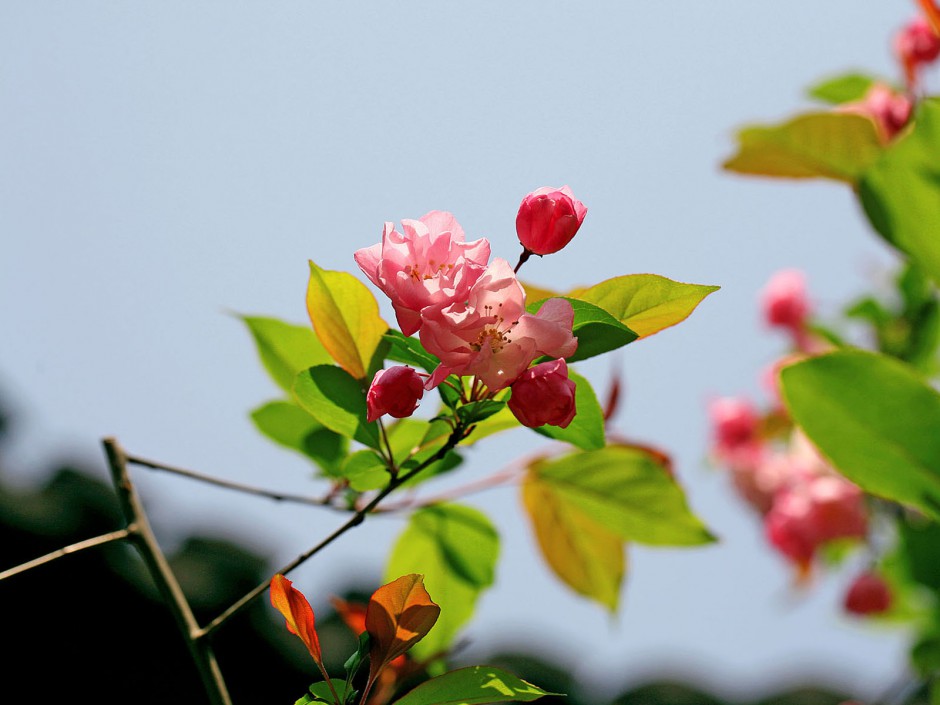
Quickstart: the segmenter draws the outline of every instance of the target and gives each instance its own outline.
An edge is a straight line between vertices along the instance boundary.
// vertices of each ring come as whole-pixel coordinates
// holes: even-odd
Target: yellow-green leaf
[[[298,372],[320,364],[327,364],[331,362],[330,356],[309,326],[292,324],[275,318],[255,316],[240,316],[241,320],[247,325],[253,337],[262,363],[272,378],[282,389],[289,391]]]
[[[723,169],[740,173],[776,177],[799,178],[827,178],[854,184],[863,172],[877,160],[883,148],[874,122],[866,117],[851,112],[828,112],[803,114],[779,125],[746,127],[738,133],[738,152],[723,164]]]
[[[704,544],[716,540],[688,507],[684,492],[672,476],[662,458],[642,448],[626,445],[611,445],[599,450],[577,452],[556,458],[537,461],[530,468],[530,473],[542,483],[546,483],[567,502],[622,539],[652,545],[669,545],[684,546]]]
[[[706,296],[720,288],[716,286],[690,284],[674,281],[662,276],[653,274],[632,274],[613,278],[592,286],[570,292],[570,296],[593,304],[607,311],[642,338],[677,324],[686,319]]]
[[[522,485],[522,500],[535,534],[542,556],[555,574],[576,592],[600,603],[612,611],[616,610],[625,569],[625,542],[617,535],[603,527],[570,501],[550,483],[540,481],[538,476],[530,473]]]
[[[318,338],[337,364],[355,378],[361,380],[366,377],[372,358],[389,327],[380,316],[377,301],[367,287],[352,275],[345,272],[323,270],[311,261],[307,297],[307,310]]]

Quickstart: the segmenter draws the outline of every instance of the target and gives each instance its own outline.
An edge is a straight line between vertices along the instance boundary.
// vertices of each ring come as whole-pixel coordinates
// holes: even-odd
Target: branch
[[[208,641],[199,638],[200,629],[190,606],[153,533],[145,512],[127,471],[128,458],[115,439],[107,438],[103,442],[117,496],[128,526],[129,536],[140,553],[150,573],[167,603],[185,639],[203,682],[206,691],[213,705],[231,705],[231,700],[213,652]]]
[[[275,492],[255,486],[239,483],[214,477],[183,468],[175,467],[129,454],[124,457],[127,463],[152,469],[161,470],[209,484],[249,494],[266,497],[273,500],[331,507],[329,495],[325,498],[314,498],[309,496]]]
[[[349,530],[363,522],[368,514],[387,496],[432,464],[440,460],[458,444],[465,436],[466,428],[458,421],[447,441],[436,453],[408,472],[391,479],[388,485],[375,496],[368,504],[357,510],[352,517],[317,544],[300,555],[275,573],[285,575],[302,564],[332,543]],[[270,578],[257,586],[194,635],[196,639],[201,639],[210,635],[229,619],[243,610],[267,590],[270,584]]]
[[[132,525],[127,528],[118,530],[92,538],[80,541],[4,571],[0,572],[0,581],[65,556],[73,554],[86,549],[128,538],[135,529]]]

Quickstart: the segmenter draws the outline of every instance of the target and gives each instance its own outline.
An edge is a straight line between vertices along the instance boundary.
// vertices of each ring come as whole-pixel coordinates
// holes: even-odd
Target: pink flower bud
[[[564,428],[568,426],[576,414],[575,395],[576,384],[568,377],[567,364],[562,358],[541,363],[523,372],[511,385],[512,392],[508,405],[513,414],[523,425],[533,428],[548,424]]]
[[[872,572],[867,572],[859,575],[850,586],[844,598],[844,607],[847,612],[857,615],[866,615],[883,613],[890,608],[892,600],[891,591],[885,580],[877,574]]]
[[[417,371],[407,366],[395,366],[385,370],[379,370],[375,375],[367,394],[367,420],[371,423],[386,413],[398,419],[408,417],[413,414],[424,392],[424,381]]]
[[[841,105],[839,111],[859,114],[869,118],[874,122],[880,138],[883,143],[889,143],[906,126],[913,112],[913,101],[906,95],[897,93],[888,86],[882,83],[874,83],[868,90],[861,100]]]
[[[787,328],[794,332],[802,331],[810,311],[810,306],[806,292],[804,273],[795,269],[786,269],[778,272],[770,278],[761,293],[761,302],[763,314],[766,322],[772,326]]]
[[[895,54],[904,69],[909,87],[913,88],[917,84],[918,74],[921,67],[934,61],[940,56],[940,37],[935,33],[926,19],[922,17],[917,17],[904,27],[895,35],[893,45]]]
[[[575,198],[567,185],[559,189],[548,187],[539,188],[526,196],[521,203],[516,220],[516,226],[518,237],[524,248],[533,254],[544,255],[559,251],[567,245],[577,232],[586,216],[587,208]]]

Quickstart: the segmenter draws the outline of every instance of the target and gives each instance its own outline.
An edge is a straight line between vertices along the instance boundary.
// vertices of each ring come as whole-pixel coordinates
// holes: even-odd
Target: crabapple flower
[[[803,476],[798,472],[785,487],[775,496],[773,505],[765,517],[765,529],[769,540],[780,552],[805,569],[819,546],[829,541],[842,538],[864,538],[867,531],[867,518],[863,493],[857,486],[840,476],[833,474]]]
[[[565,428],[570,424],[576,413],[575,399],[576,383],[569,378],[565,360],[558,359],[543,362],[524,371],[511,385],[512,393],[508,403],[509,408],[517,419],[525,426],[534,428],[548,424]]]
[[[802,271],[794,269],[786,269],[778,272],[770,278],[761,293],[761,303],[764,319],[771,326],[789,329],[795,333],[799,333],[804,329],[810,310],[810,306],[806,291],[805,277]]]
[[[544,255],[554,253],[565,247],[577,233],[587,213],[587,209],[582,202],[576,199],[568,186],[564,186],[559,189],[551,187],[542,187],[527,195],[521,203],[516,220],[517,235],[525,250],[533,254]]]
[[[918,16],[895,34],[893,42],[894,53],[903,67],[909,88],[914,88],[918,81],[918,73],[923,66],[931,63],[940,57],[940,38],[924,17]]]
[[[843,605],[845,610],[851,614],[862,615],[879,614],[885,612],[890,608],[892,600],[891,590],[885,580],[878,574],[871,572],[864,572],[856,577],[845,595]]]
[[[753,404],[748,399],[728,397],[722,397],[712,401],[707,408],[712,427],[714,450],[717,457],[725,461],[732,459],[738,450],[749,450],[754,444],[759,444],[758,435],[760,421],[758,413]]]
[[[424,392],[424,378],[414,369],[407,366],[395,366],[376,372],[366,396],[367,408],[367,421],[371,422],[386,414],[399,418],[410,417],[415,411]]]
[[[572,331],[574,315],[571,304],[563,299],[549,299],[534,316],[526,312],[524,291],[507,261],[496,257],[471,287],[465,300],[430,306],[422,310],[420,340],[427,351],[442,360],[426,384],[427,389],[432,389],[450,374],[477,376],[492,393],[510,385],[539,355],[560,358],[571,356],[578,346]]]
[[[908,96],[895,92],[888,86],[882,83],[875,83],[868,90],[861,100],[845,104],[839,109],[843,112],[855,113],[868,117],[874,122],[881,140],[885,143],[889,142],[907,125],[913,110],[913,102]]]
[[[420,311],[428,305],[445,304],[464,299],[470,287],[483,272],[490,255],[490,243],[483,238],[468,243],[464,241],[464,231],[451,213],[433,210],[417,220],[402,220],[403,233],[398,233],[391,222],[385,222],[381,243],[355,251],[355,261],[367,277],[390,298],[402,333],[409,336],[415,333],[421,325]]]

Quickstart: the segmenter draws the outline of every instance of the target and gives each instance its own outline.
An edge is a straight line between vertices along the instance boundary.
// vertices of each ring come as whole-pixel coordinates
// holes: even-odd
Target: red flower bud
[[[567,366],[562,358],[541,363],[525,371],[511,385],[512,392],[508,405],[513,414],[523,425],[533,428],[548,424],[564,428],[568,426],[576,414],[575,399],[576,384],[568,377]]]
[[[858,576],[850,586],[844,600],[844,607],[847,612],[857,615],[882,614],[890,608],[892,600],[891,591],[885,580],[877,574],[872,572],[866,572]]]
[[[417,371],[407,366],[397,366],[384,370],[379,370],[375,375],[367,394],[367,419],[370,423],[386,413],[398,419],[408,417],[413,414],[424,392],[424,381]]]
[[[516,226],[518,237],[524,248],[531,253],[541,255],[551,254],[565,247],[575,235],[583,222],[587,209],[580,201],[575,198],[567,185],[559,189],[551,187],[542,187],[529,194],[523,199],[517,215]]]

